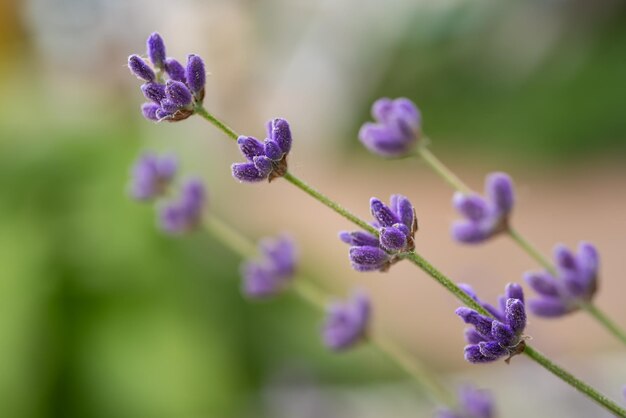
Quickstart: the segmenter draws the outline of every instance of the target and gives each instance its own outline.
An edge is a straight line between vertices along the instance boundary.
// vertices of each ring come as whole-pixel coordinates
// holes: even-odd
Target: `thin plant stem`
[[[583,381],[578,379],[527,344],[524,352],[532,359],[559,378],[607,409],[620,417],[626,418],[626,411],[613,401]],[[482,314],[491,316],[487,311],[468,295],[451,280],[440,272],[425,259],[416,253],[412,252],[404,254],[404,257],[410,260],[438,282],[465,304]],[[287,180],[311,196],[347,219],[370,232],[375,229],[324,195],[291,174],[287,173]],[[231,138],[236,138],[237,134],[207,111],[198,113]]]
[[[526,239],[515,229],[509,226],[506,231],[510,238],[517,243],[519,247],[523,248],[525,252],[529,255],[549,272],[554,275],[556,274],[555,269],[551,262],[547,259]]]
[[[401,347],[389,339],[379,335],[370,335],[368,341],[385,355],[400,368],[413,378],[416,382],[436,404],[442,404],[450,407],[454,405],[454,398],[443,384],[418,359],[410,355]],[[255,244],[232,227],[213,215],[206,215],[203,224],[207,232],[243,258],[253,257],[256,252]],[[292,284],[292,288],[299,297],[314,307],[324,311],[327,306],[327,298],[322,291],[309,280],[303,277],[297,277]]]
[[[425,146],[418,146],[415,154],[422,158],[422,160],[428,164],[430,168],[446,181],[452,188],[465,194],[468,194],[472,192],[471,188],[464,183],[449,169]]]
[[[603,324],[610,332],[624,343],[626,344],[626,333],[616,324],[602,311],[594,304],[590,303],[582,304],[581,303],[580,307],[591,315],[599,322]]]

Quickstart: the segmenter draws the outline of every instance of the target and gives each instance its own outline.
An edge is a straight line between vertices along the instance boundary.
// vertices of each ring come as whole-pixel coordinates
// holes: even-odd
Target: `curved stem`
[[[210,113],[199,103],[195,108],[195,113],[201,116],[211,123],[227,135],[227,136],[236,141],[238,137],[237,133],[223,122],[219,119],[214,116]]]
[[[527,355],[543,367],[599,404],[621,417],[626,418],[626,410],[622,409],[619,405],[602,394],[589,385],[576,378],[568,372],[548,359],[530,346],[526,344]],[[441,273],[417,253],[413,252],[402,255],[419,267],[443,286],[466,305],[485,315],[491,316],[487,311],[461,289],[451,280]],[[374,228],[327,197],[288,172],[285,178],[297,187],[350,221],[372,233],[377,232]],[[232,138],[236,140],[237,134],[215,117],[205,111],[199,113],[219,129]]]
[[[616,324],[611,319],[606,316],[606,314],[597,308],[597,306],[591,303],[586,304],[581,304],[580,307],[591,315],[599,322],[603,324],[610,332],[624,343],[626,344],[626,333]]]
[[[398,366],[416,381],[427,393],[434,403],[454,406],[454,398],[441,382],[417,359],[409,354],[402,348],[389,339],[373,334],[368,340]],[[232,250],[244,258],[253,257],[256,252],[255,244],[227,224],[214,216],[206,216],[203,225],[208,232]],[[326,310],[326,297],[320,289],[309,280],[299,277],[293,281],[292,288],[299,297],[320,310]]]
[[[587,384],[580,380],[553,362],[540,352],[529,346],[526,346],[524,353],[525,354],[551,372],[562,380],[566,382],[580,392],[586,395],[600,405],[606,408],[619,417],[626,417],[626,410],[606,396]]]
[[[417,146],[416,155],[420,156],[430,167],[434,171],[448,183],[452,188],[465,194],[468,194],[472,192],[471,188],[466,185],[449,169],[425,146]]]
[[[506,233],[529,255],[549,272],[554,275],[556,274],[555,268],[550,261],[546,258],[527,240],[521,235],[520,235],[518,231],[511,227],[507,227]]]

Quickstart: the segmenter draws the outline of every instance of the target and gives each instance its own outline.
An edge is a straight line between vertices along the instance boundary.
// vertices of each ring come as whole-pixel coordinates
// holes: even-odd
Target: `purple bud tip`
[[[513,183],[511,178],[508,174],[500,172],[496,172],[488,175],[486,179],[486,192],[495,206],[501,214],[507,214],[512,210],[514,203],[514,198]]]
[[[183,184],[178,200],[172,201],[162,207],[159,216],[160,223],[163,230],[172,234],[177,234],[189,232],[197,228],[201,221],[202,217],[202,213],[206,204],[206,193],[204,185],[200,180],[192,179]]]
[[[407,155],[418,141],[421,127],[421,115],[414,103],[404,97],[394,100],[383,98],[375,102],[372,107],[372,115],[377,122],[373,123],[369,122],[364,124],[359,131],[359,138],[363,145],[372,152],[385,157],[399,157]]]
[[[172,156],[165,155],[160,157],[151,153],[146,153],[140,157],[132,169],[131,192],[132,196],[138,200],[151,200],[164,194],[176,174],[177,168],[177,160]],[[147,104],[146,105],[151,106],[154,104]]]
[[[355,292],[349,301],[342,303],[338,301],[328,306],[326,321],[323,328],[323,336],[324,344],[331,349],[336,351],[348,349],[353,346],[365,337],[371,316],[371,303],[369,297],[364,292]]]
[[[159,119],[156,114],[159,108],[158,104],[152,103],[144,103],[141,107],[142,113],[145,118],[152,121],[158,121]]]
[[[186,76],[187,84],[194,95],[198,96],[204,88],[206,81],[206,74],[203,60],[198,56],[193,54],[188,56],[186,71]]]
[[[185,69],[180,62],[172,58],[166,58],[164,68],[171,80],[182,82],[185,83],[186,79]]]
[[[293,240],[286,236],[280,236],[275,238],[265,238],[260,241],[259,248],[262,256],[260,259],[247,261],[242,267],[243,285],[243,292],[247,297],[255,299],[264,298],[276,295],[281,292],[292,279],[295,273],[297,260],[296,249]]]
[[[289,124],[285,119],[277,118],[272,120],[268,123],[269,137],[272,140],[276,143],[284,154],[288,154],[291,148],[292,142],[292,136]]]
[[[166,54],[165,45],[163,40],[159,34],[155,32],[151,34],[147,41],[147,50],[148,56],[153,64],[157,68],[163,68],[166,58]]]
[[[149,82],[142,85],[141,88],[142,92],[147,99],[155,103],[159,104],[166,98],[165,87],[164,85],[153,82]]]
[[[165,92],[167,99],[180,108],[188,107],[192,101],[192,97],[191,93],[184,83],[177,81],[172,80],[168,80],[165,88]]]
[[[128,59],[128,64],[129,68],[134,75],[140,79],[144,80],[148,82],[154,81],[156,76],[154,72],[144,60],[140,57],[136,55],[131,55]]]

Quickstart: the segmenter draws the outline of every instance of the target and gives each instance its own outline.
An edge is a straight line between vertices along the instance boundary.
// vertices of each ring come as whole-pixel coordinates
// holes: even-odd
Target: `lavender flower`
[[[284,176],[287,171],[287,156],[291,148],[292,138],[290,128],[287,121],[279,117],[268,122],[267,129],[268,138],[262,143],[254,137],[242,136],[238,137],[238,143],[241,151],[248,161],[247,163],[236,163],[232,165],[232,175],[241,182],[258,182],[267,179],[270,181],[278,177]]]
[[[579,309],[581,304],[590,303],[597,289],[597,280],[599,265],[599,256],[597,250],[592,244],[585,242],[580,242],[577,255],[573,253],[563,245],[556,246],[554,252],[556,268],[556,276],[546,271],[534,273],[530,271],[523,276],[528,283],[539,295],[538,299],[529,300],[529,309],[536,315],[544,317],[559,317]]]
[[[457,410],[442,410],[437,412],[436,418],[495,418],[495,411],[493,399],[491,395],[488,391],[477,389],[471,386],[464,386],[459,389],[458,399],[459,397],[459,405]]]
[[[147,53],[149,58],[152,63],[156,68],[163,69],[165,64],[166,56],[166,52],[164,42],[160,35],[156,32],[151,34],[147,41]]]
[[[199,226],[202,216],[202,212],[205,206],[206,196],[204,185],[200,180],[192,179],[184,183],[181,189],[181,193],[178,200],[169,202],[162,207],[159,216],[160,224],[163,230],[171,234],[178,234],[192,231]]]
[[[512,356],[519,354],[524,351],[525,345],[522,335],[526,324],[526,317],[523,292],[521,286],[511,283],[506,286],[505,295],[499,298],[500,305],[498,309],[489,304],[481,303],[471,288],[466,285],[461,285],[464,291],[480,304],[490,313],[492,317],[485,316],[472,309],[465,307],[458,308],[455,313],[461,317],[466,323],[473,325],[474,329],[466,329],[466,338],[469,344],[465,348],[465,359],[472,363],[482,363],[494,361],[504,356],[508,356],[506,360],[508,362]]]
[[[350,300],[343,303],[339,302],[333,302],[328,307],[326,321],[323,328],[323,340],[325,345],[331,349],[337,351],[344,350],[353,346],[357,343],[365,338],[371,314],[371,305],[369,297],[364,292],[354,292]]]
[[[128,64],[129,68],[133,74],[139,78],[148,82],[154,81],[156,76],[154,72],[146,62],[140,57],[136,55],[131,55],[128,59]]]
[[[155,121],[168,121],[172,122],[183,120],[194,114],[195,108],[202,103],[204,96],[204,87],[206,75],[202,58],[190,54],[186,69],[175,58],[167,57],[164,42],[158,33],[154,33],[147,39],[147,54],[157,72],[145,61],[137,55],[131,55],[128,62],[132,73],[141,79],[147,82],[140,87],[144,96],[156,105],[146,105],[142,106],[142,113],[147,119]],[[169,76],[169,80],[164,80],[165,75]]]
[[[479,243],[501,232],[507,230],[509,217],[514,203],[514,192],[511,178],[505,173],[496,172],[487,176],[485,183],[486,199],[474,193],[468,194],[457,192],[453,198],[453,204],[457,211],[467,219],[456,221],[452,227],[452,236],[458,241],[464,243]]]
[[[367,232],[348,232],[344,231],[339,234],[340,239],[351,246],[349,252],[352,267],[358,271],[387,271],[391,265],[400,260],[400,254],[414,250],[414,237],[418,227],[414,208],[408,199],[398,194],[391,196],[389,207],[377,198],[370,199],[370,209],[375,220],[372,224],[379,231],[379,238]]]
[[[266,238],[260,241],[259,248],[261,255],[261,259],[248,261],[242,265],[243,287],[243,293],[248,297],[252,299],[259,299],[274,296],[281,292],[293,278],[295,273],[297,258],[295,246],[293,240],[286,236],[279,236],[274,238]]]
[[[394,100],[387,98],[381,98],[374,103],[371,111],[376,123],[366,122],[359,131],[359,139],[368,150],[384,157],[401,157],[407,155],[418,141],[421,134],[421,114],[413,102],[405,98],[399,98]]]
[[[131,194],[135,199],[144,201],[153,199],[164,194],[167,188],[175,176],[177,169],[177,161],[173,156],[165,155],[160,157],[152,153],[144,153],[135,164],[132,171],[132,178],[130,190]]]

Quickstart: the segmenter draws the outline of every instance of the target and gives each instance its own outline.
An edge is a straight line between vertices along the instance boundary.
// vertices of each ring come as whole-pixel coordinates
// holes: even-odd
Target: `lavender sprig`
[[[242,285],[243,292],[246,296],[252,299],[262,299],[274,296],[285,290],[294,277],[297,259],[295,245],[292,239],[284,235],[272,238],[266,238],[260,241],[259,246],[259,251],[261,254],[261,258],[255,258],[247,261],[242,265],[243,287]]]
[[[465,348],[465,359],[472,363],[481,363],[492,362],[506,355],[507,364],[512,357],[523,352],[525,347],[525,342],[522,336],[526,323],[526,315],[522,287],[511,282],[506,288],[505,295],[500,298],[500,305],[499,309],[487,304],[481,303],[470,286],[464,285],[463,287],[467,293],[485,308],[493,316],[484,316],[472,309],[464,307],[458,308],[455,313],[463,319],[465,323],[471,324],[475,328],[466,330],[466,339],[469,344]]]
[[[600,405],[618,415],[626,418],[626,410],[613,401],[583,381],[577,378],[536,350],[527,343],[523,353],[559,378],[581,392]],[[484,315],[490,315],[481,305],[477,303],[451,280],[440,272],[426,260],[415,252],[410,252],[403,256],[419,267],[464,303]],[[378,235],[378,231],[373,227],[334,201],[310,186],[288,171],[283,178],[331,209],[368,232]],[[238,136],[231,128],[202,108],[203,110],[196,112],[233,140],[237,140]]]

